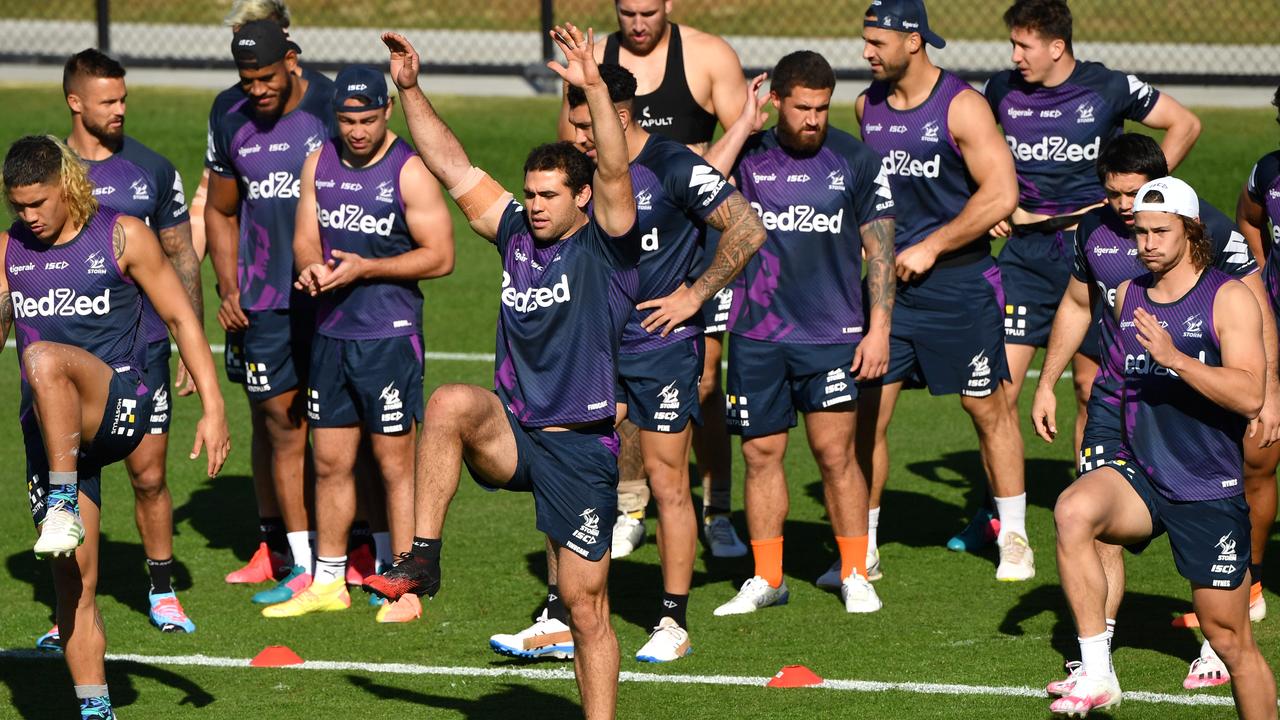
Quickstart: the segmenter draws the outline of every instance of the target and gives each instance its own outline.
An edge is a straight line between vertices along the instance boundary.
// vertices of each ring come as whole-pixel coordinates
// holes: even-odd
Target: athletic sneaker
[[[842,585],[842,579],[840,573],[842,566],[841,560],[837,559],[826,572],[819,576],[815,583],[819,588],[832,591],[839,590]],[[873,583],[883,578],[880,563],[880,557],[877,550],[868,554],[866,561],[867,573],[865,578]]]
[[[1077,681],[1083,674],[1083,663],[1080,661],[1069,661],[1065,664],[1065,668],[1068,674],[1066,678],[1059,680],[1051,681],[1046,687],[1046,693],[1051,697],[1063,697],[1069,695],[1074,687]]]
[[[856,570],[843,580],[841,588],[841,595],[847,613],[872,613],[882,609],[882,603],[875,590],[868,579],[858,574]]]
[[[422,613],[421,601],[417,595],[410,593],[393,602],[388,602],[384,600],[375,617],[377,623],[404,623],[413,621],[421,617]]]
[[[185,613],[182,606],[172,591],[165,593],[149,593],[150,610],[149,615],[151,623],[162,632],[169,633],[195,633],[195,626]]]
[[[99,698],[90,698],[83,702],[80,712],[80,716],[81,720],[117,720],[113,710],[105,701]]]
[[[288,601],[311,584],[312,576],[303,567],[294,565],[287,574],[275,587],[255,593],[252,598],[252,603],[271,605]]]
[[[263,608],[262,615],[268,618],[281,618],[296,617],[310,613],[345,610],[350,607],[350,599],[344,579],[339,578],[327,583],[312,582],[306,587],[299,591],[286,601]]]
[[[989,509],[984,507],[979,509],[964,530],[948,540],[946,547],[950,550],[957,552],[974,552],[995,541],[999,534],[1000,522]]]
[[[373,553],[368,544],[360,544],[348,553],[345,571],[345,581],[347,585],[358,586],[362,585],[364,578],[376,573],[376,563]]]
[[[225,582],[232,584],[254,584],[277,580],[286,575],[291,564],[287,559],[271,552],[265,542],[260,542],[258,548],[245,566],[225,575]]]
[[[646,531],[643,521],[621,512],[617,517],[613,531],[611,547],[611,555],[614,560],[627,556],[644,543]]]
[[[83,525],[79,516],[66,500],[54,503],[47,511],[40,525],[40,535],[34,546],[34,552],[38,558],[42,558],[47,555],[60,556],[70,556],[83,541],[84,535]]]
[[[549,617],[545,608],[535,623],[529,627],[515,634],[494,634],[489,641],[490,647],[496,653],[507,656],[532,659],[537,658],[546,658],[564,660],[572,660],[574,656],[574,644],[569,627],[562,621]]]
[[[996,572],[996,580],[1004,582],[1016,582],[1030,580],[1035,576],[1034,554],[1025,537],[1018,533],[1009,531],[999,545],[1000,562]]]
[[[1265,598],[1262,594],[1262,588],[1260,583],[1254,583],[1250,589],[1249,617],[1252,622],[1260,622],[1266,617],[1267,609]],[[1171,626],[1179,628],[1196,628],[1200,626],[1196,614],[1192,612],[1176,617],[1171,621]]]
[[[58,627],[55,623],[51,629],[37,639],[35,645],[37,649],[52,652],[63,652]]]
[[[441,582],[438,566],[433,568],[426,560],[406,552],[398,554],[394,564],[379,574],[366,577],[361,587],[368,592],[375,593],[392,601],[397,600],[406,593],[411,593],[420,597],[424,594],[431,598],[438,592]]]
[[[1195,659],[1191,664],[1187,675],[1183,683],[1185,689],[1192,690],[1219,686],[1230,682],[1230,676],[1228,670],[1220,659],[1214,656],[1202,656]]]
[[[1070,693],[1053,701],[1050,706],[1050,712],[1071,717],[1082,718],[1092,711],[1121,705],[1122,693],[1116,677],[1112,675],[1094,677],[1082,672],[1078,678]]]
[[[663,617],[652,631],[648,640],[635,656],[638,661],[652,663],[661,663],[674,661],[693,653],[689,640],[689,633],[670,617]]]
[[[745,556],[748,552],[748,547],[741,541],[728,515],[722,514],[715,514],[704,517],[704,536],[713,557],[722,558],[733,558]]]
[[[734,598],[718,607],[712,612],[716,616],[725,616],[750,613],[762,608],[775,605],[785,605],[789,599],[789,592],[785,581],[777,588],[772,587],[765,579],[758,575],[746,580]]]

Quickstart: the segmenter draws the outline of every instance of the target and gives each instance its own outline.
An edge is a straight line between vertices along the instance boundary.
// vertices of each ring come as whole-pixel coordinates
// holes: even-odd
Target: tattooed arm
[[[160,230],[158,236],[162,249],[174,268],[190,301],[198,319],[203,320],[203,302],[200,263],[193,246],[191,225],[189,221],[178,225]]]
[[[896,286],[894,248],[894,218],[880,218],[861,226],[860,230],[863,249],[867,260],[867,296],[869,325],[855,353],[852,369],[857,380],[873,379],[883,376],[887,370],[889,355],[889,333]]]
[[[707,224],[722,233],[715,256],[710,266],[692,285],[682,285],[666,297],[650,300],[637,305],[638,310],[653,310],[641,324],[649,333],[660,329],[664,337],[694,314],[713,296],[741,273],[750,259],[766,240],[766,232],[757,214],[741,194],[735,191],[724,200],[707,219]]]

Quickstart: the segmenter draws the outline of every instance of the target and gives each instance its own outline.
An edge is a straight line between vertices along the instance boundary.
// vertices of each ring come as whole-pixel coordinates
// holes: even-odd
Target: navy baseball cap
[[[288,39],[283,30],[277,23],[267,20],[260,20],[244,24],[234,34],[231,47],[236,66],[246,68],[263,68],[274,64],[284,59],[287,53],[296,47]]]
[[[930,30],[924,0],[873,0],[864,17],[864,27],[875,27],[908,33],[919,33],[927,44],[940,48],[945,47],[946,41]]]
[[[336,77],[335,109],[339,112],[360,112],[386,107],[389,101],[387,85],[382,71],[372,66],[364,65],[352,65],[343,68]],[[345,101],[354,98],[365,102],[360,105],[350,105]]]

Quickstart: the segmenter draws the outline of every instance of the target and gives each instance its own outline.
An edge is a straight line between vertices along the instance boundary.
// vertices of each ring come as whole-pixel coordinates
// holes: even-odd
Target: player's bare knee
[[[1000,431],[1009,419],[1008,405],[1003,398],[994,394],[981,398],[966,396],[961,396],[961,407],[969,414],[980,433],[993,434]]]
[[[130,475],[131,482],[136,500],[142,502],[153,502],[167,492],[165,469],[163,465],[150,463]]]
[[[479,416],[475,388],[464,384],[446,384],[436,389],[431,395],[427,403],[424,424],[435,427],[446,426],[462,426]]]
[[[576,634],[586,638],[595,638],[607,634],[610,628],[607,607],[607,600],[602,592],[578,592],[564,595],[562,590],[564,602],[570,618],[570,625]]]
[[[1059,497],[1054,508],[1054,518],[1059,542],[1092,539],[1096,536],[1095,530],[1097,518],[1096,500],[1079,491],[1073,486],[1064,491]]]
[[[851,482],[852,477],[849,471],[853,465],[854,459],[851,442],[837,444],[833,443],[827,444],[813,448],[813,454],[820,473],[826,482],[830,481],[840,483]]]
[[[22,355],[22,362],[28,383],[37,396],[47,387],[49,383],[64,379],[64,374],[58,371],[57,351],[53,343],[41,341],[37,341],[25,346]]]
[[[1202,622],[1202,630],[1211,647],[1229,669],[1239,666],[1250,648],[1241,634],[1234,629],[1217,623],[1209,622]]]

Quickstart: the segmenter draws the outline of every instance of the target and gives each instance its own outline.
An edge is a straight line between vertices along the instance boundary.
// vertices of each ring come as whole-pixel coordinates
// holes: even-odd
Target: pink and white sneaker
[[[1122,693],[1115,675],[1090,676],[1082,671],[1069,694],[1059,698],[1051,703],[1050,710],[1054,714],[1077,718],[1085,718],[1089,712],[1117,706],[1121,703]]]
[[[1191,664],[1183,685],[1186,690],[1193,690],[1219,686],[1230,682],[1230,676],[1228,670],[1219,658],[1215,656],[1202,656],[1195,659]]]
[[[1065,664],[1065,668],[1068,674],[1066,678],[1059,680],[1051,681],[1046,687],[1046,693],[1051,697],[1064,697],[1070,694],[1079,678],[1083,675],[1083,663],[1079,661],[1070,661]]]

